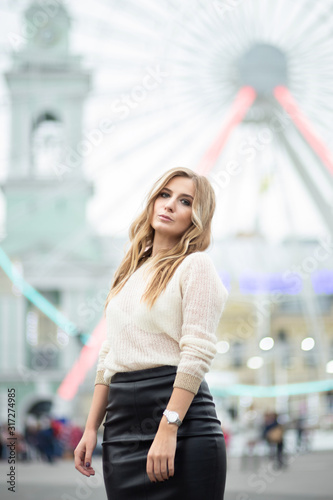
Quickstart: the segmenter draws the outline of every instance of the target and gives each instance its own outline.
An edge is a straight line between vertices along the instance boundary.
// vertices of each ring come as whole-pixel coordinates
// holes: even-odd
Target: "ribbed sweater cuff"
[[[104,378],[104,374],[105,370],[99,370],[101,371],[97,371],[96,374],[94,385],[99,384],[101,384],[109,386],[109,383],[105,382]]]
[[[202,381],[202,379],[184,372],[177,372],[173,386],[174,387],[176,387],[187,390],[195,394],[196,395],[198,391]]]

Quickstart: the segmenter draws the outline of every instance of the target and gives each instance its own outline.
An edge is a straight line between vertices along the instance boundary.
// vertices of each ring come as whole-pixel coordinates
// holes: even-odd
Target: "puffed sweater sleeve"
[[[223,284],[209,255],[203,252],[197,252],[186,259],[181,278],[182,302],[182,328],[180,342],[180,359],[173,387],[183,388],[196,394],[205,375],[208,371],[217,351],[216,345],[217,341],[216,331],[224,309],[229,293]]]
[[[94,385],[98,384],[109,385],[104,379],[105,366],[104,365],[104,360],[109,351],[110,347],[110,343],[109,343],[108,339],[107,339],[103,341],[103,342],[100,349],[98,358],[96,374],[95,381]]]

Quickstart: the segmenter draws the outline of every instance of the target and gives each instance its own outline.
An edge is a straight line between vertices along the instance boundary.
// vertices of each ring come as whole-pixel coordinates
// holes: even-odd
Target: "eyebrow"
[[[190,195],[185,193],[181,193],[183,194],[180,194],[180,196],[184,196],[189,197],[193,199],[195,199]],[[164,187],[163,189],[167,190],[167,191],[171,192],[173,191],[168,188]]]

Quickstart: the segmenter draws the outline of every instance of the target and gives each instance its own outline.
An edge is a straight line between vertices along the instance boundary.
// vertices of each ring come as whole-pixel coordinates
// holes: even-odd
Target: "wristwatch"
[[[166,417],[168,422],[168,424],[177,424],[179,428],[179,426],[183,423],[182,422],[179,417],[179,415],[176,411],[172,411],[165,409],[163,413]]]

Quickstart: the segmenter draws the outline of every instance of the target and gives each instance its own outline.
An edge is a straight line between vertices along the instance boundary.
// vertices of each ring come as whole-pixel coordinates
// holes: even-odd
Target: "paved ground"
[[[229,458],[226,492],[224,500],[333,500],[333,452],[310,452],[303,454],[289,455],[287,468],[280,470],[274,469],[267,458],[252,458],[244,460],[237,458]],[[93,460],[96,473],[95,477],[87,478],[78,473],[70,460],[59,461],[52,465],[45,463],[17,463],[16,493],[12,493],[7,490],[6,475],[9,471],[9,466],[5,461],[0,462],[0,500],[106,500],[103,481],[101,458],[96,456]]]

